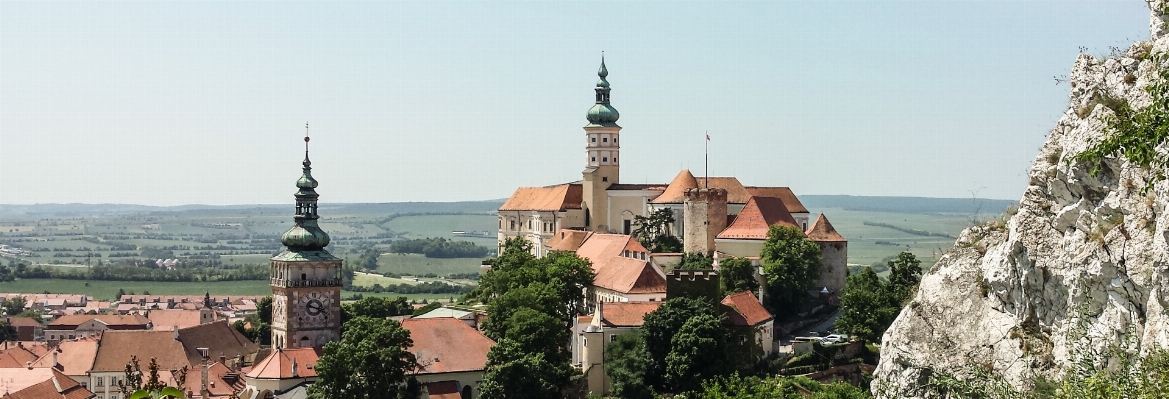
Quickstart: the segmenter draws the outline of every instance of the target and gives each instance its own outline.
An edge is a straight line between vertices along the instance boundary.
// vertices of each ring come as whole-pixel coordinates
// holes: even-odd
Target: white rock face
[[[1121,159],[1107,159],[1096,177],[1088,173],[1091,166],[1069,161],[1105,135],[1103,118],[1112,113],[1103,97],[1125,99],[1136,109],[1151,102],[1144,88],[1156,74],[1148,53],[1169,50],[1163,14],[1153,11],[1150,20],[1153,40],[1133,45],[1120,59],[1099,60],[1081,53],[1070,75],[1070,106],[1053,129],[1029,171],[1030,181],[1017,212],[1006,221],[970,228],[924,277],[917,293],[883,337],[882,358],[875,374],[874,393],[883,398],[938,397],[925,384],[936,372],[967,377],[975,367],[991,371],[1021,389],[1036,375],[1057,376],[1073,361],[1110,347],[1136,353],[1169,346],[1169,212],[1169,182],[1159,181],[1149,193],[1141,194],[1152,173]],[[1152,2],[1150,9],[1162,10],[1162,0]],[[1107,355],[1097,355],[1096,361],[1108,361]]]

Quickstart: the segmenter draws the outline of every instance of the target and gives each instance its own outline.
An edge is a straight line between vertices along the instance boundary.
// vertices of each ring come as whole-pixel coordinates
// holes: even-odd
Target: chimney
[[[173,325],[173,333],[172,335],[174,340],[179,340],[179,329],[176,324],[174,327]]]
[[[298,367],[297,362],[295,358],[293,358],[292,361],[292,373],[291,377],[294,378],[299,378]]]
[[[55,351],[53,352],[52,353],[52,366],[53,368],[57,368],[59,364],[58,359],[58,355],[56,351]]]
[[[221,354],[221,355],[219,358],[219,360],[220,364],[227,365],[226,362],[226,356]]]

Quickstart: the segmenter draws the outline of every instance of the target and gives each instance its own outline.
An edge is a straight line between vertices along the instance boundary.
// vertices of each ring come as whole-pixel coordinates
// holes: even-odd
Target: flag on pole
[[[710,141],[710,137],[709,134],[706,134],[706,140],[709,141]]]

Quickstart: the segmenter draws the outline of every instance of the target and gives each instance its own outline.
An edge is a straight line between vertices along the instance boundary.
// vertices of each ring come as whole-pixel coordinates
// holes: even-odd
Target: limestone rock
[[[875,373],[874,392],[879,397],[919,398],[937,396],[925,386],[931,374],[943,373],[960,377],[969,375],[975,367],[993,372],[1015,386],[1023,387],[1037,375],[1058,376],[1065,367],[1089,353],[1100,362],[1108,361],[1105,348],[1119,347],[1132,352],[1169,347],[1169,277],[1169,215],[1165,211],[1169,198],[1169,182],[1160,181],[1147,193],[1141,193],[1153,173],[1121,159],[1106,160],[1097,176],[1089,175],[1090,165],[1073,162],[1071,158],[1104,137],[1104,118],[1113,113],[1107,104],[1114,99],[1127,100],[1135,109],[1149,104],[1151,98],[1144,89],[1156,71],[1148,53],[1169,50],[1169,35],[1164,35],[1166,15],[1153,10],[1151,17],[1152,41],[1134,44],[1120,59],[1100,60],[1084,53],[1077,57],[1070,76],[1069,108],[1053,128],[1029,171],[1030,180],[1016,213],[1005,219],[967,229],[924,277],[918,292],[883,337],[881,361]],[[1152,1],[1150,9],[1163,10],[1163,0]]]

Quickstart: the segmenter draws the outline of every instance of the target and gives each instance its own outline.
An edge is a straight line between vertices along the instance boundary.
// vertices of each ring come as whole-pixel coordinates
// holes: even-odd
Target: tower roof
[[[662,194],[650,202],[655,204],[672,203],[680,203],[684,202],[686,189],[698,188],[698,184],[696,179],[688,169],[683,169],[669,184]]]
[[[735,219],[728,227],[718,234],[716,238],[723,239],[744,239],[763,240],[767,238],[767,234],[771,226],[779,224],[787,226],[798,227],[797,223],[788,211],[781,199],[773,197],[751,197],[743,209]]]
[[[587,113],[586,117],[590,123],[585,127],[619,127],[616,123],[620,116],[618,111],[610,105],[610,85],[606,78],[608,76],[608,72],[604,62],[603,55],[601,65],[598,70],[599,79],[595,88],[596,94],[596,103]]]
[[[332,258],[323,250],[330,242],[330,236],[318,226],[317,203],[319,196],[314,190],[319,184],[311,175],[311,163],[309,159],[308,146],[310,139],[307,133],[308,126],[306,122],[305,151],[305,158],[302,164],[302,176],[297,180],[296,185],[298,189],[294,196],[296,200],[296,213],[294,217],[295,225],[281,236],[281,243],[292,253],[312,252],[319,253],[316,257]],[[283,253],[277,257],[286,256]]]
[[[810,240],[818,242],[848,242],[845,238],[837,232],[822,212],[805,233],[805,234]]]

